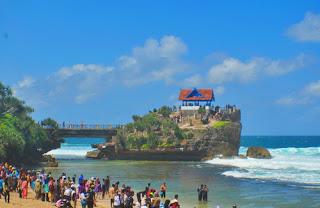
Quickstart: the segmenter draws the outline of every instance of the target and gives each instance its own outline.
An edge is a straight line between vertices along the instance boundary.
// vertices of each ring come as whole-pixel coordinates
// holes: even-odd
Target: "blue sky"
[[[1,0],[0,8],[0,81],[13,88],[16,95],[36,110],[32,115],[37,121],[50,116],[59,122],[88,123],[126,123],[130,121],[132,113],[142,115],[155,107],[176,104],[180,88],[213,88],[216,96],[216,105],[234,104],[242,110],[243,135],[320,135],[320,70],[319,65],[320,49],[320,1],[138,1],[14,1]]]

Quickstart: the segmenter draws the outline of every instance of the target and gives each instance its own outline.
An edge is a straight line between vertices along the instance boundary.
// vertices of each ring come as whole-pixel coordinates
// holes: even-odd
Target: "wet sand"
[[[35,198],[35,194],[29,186],[28,193],[28,199],[25,199],[19,198],[19,194],[16,192],[10,192],[10,203],[5,203],[4,198],[1,194],[0,204],[0,207],[7,208],[51,208],[56,207],[54,203],[48,202],[44,202],[40,200],[36,200]],[[99,199],[96,204],[98,208],[110,208],[110,199]],[[79,199],[77,202],[77,206],[75,207],[81,208],[81,204]]]

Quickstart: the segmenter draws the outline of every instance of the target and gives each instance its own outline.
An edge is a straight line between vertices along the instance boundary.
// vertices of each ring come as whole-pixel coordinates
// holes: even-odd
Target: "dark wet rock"
[[[88,153],[84,156],[87,158],[98,159],[100,159],[106,156],[98,149],[95,150],[87,152]]]
[[[263,147],[258,147],[250,146],[247,151],[247,157],[255,158],[260,159],[271,159],[272,157],[269,151]]]

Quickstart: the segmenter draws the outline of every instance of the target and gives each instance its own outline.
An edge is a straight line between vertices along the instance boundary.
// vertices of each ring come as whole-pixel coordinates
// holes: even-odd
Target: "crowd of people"
[[[6,163],[0,165],[0,200],[3,196],[6,203],[10,203],[10,192],[18,192],[21,199],[28,199],[28,187],[31,187],[35,194],[35,199],[53,203],[57,208],[74,208],[78,207],[87,208],[91,208],[96,207],[97,200],[108,198],[110,201],[110,207],[115,208],[180,208],[177,193],[172,201],[166,198],[167,187],[165,182],[158,190],[151,188],[151,183],[148,183],[144,190],[135,194],[131,187],[124,184],[124,182],[121,186],[119,181],[111,184],[109,175],[104,179],[92,177],[87,179],[81,174],[77,179],[77,176],[69,177],[64,173],[59,176],[57,180],[51,175],[51,172],[46,173],[44,169],[40,171],[31,170],[25,171],[21,168],[19,169]],[[206,185],[201,184],[201,185],[197,190],[199,201],[208,201],[208,194],[209,190]],[[233,204],[233,208],[237,208],[237,206]]]
[[[110,206],[116,208],[163,208],[180,208],[177,195],[176,194],[173,200],[165,200],[167,188],[166,183],[163,183],[159,190],[153,189],[150,183],[144,188],[146,189],[135,194],[131,189],[131,187],[124,184],[120,185],[120,182],[118,182],[111,184],[109,175],[104,179],[92,177],[86,180],[83,175],[70,177],[63,173],[56,180],[51,174],[51,172],[46,173],[43,168],[41,171],[29,170],[25,172],[22,168],[18,169],[6,163],[0,166],[0,193],[4,198],[6,203],[10,203],[10,192],[18,192],[21,199],[28,199],[28,187],[31,187],[35,194],[35,199],[53,203],[54,203],[56,207],[66,208],[64,207],[74,208],[78,207],[87,208],[93,208],[96,204],[97,200],[106,198],[110,199]],[[134,198],[136,195],[136,201]]]

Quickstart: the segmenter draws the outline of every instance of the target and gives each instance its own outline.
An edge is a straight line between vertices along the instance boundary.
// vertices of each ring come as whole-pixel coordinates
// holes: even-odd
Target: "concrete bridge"
[[[106,142],[111,142],[112,138],[112,137],[117,135],[117,131],[124,128],[126,126],[122,125],[114,125],[110,124],[104,125],[93,124],[95,125],[89,124],[58,124],[58,136],[61,137],[67,137],[88,138],[104,138]],[[48,126],[42,126],[43,128],[48,130],[49,131],[55,128],[56,127]]]

